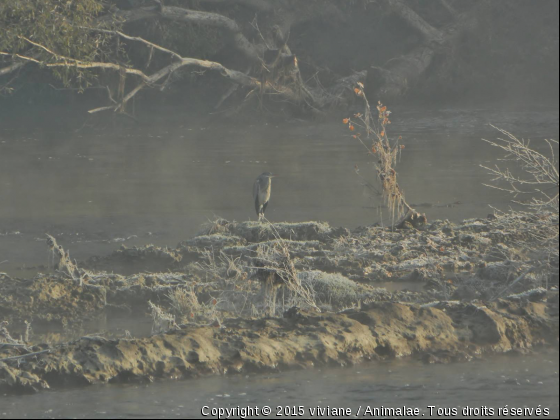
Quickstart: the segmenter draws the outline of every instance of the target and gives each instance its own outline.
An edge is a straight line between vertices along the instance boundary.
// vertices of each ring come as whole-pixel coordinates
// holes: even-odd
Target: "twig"
[[[21,343],[0,343],[0,348],[9,347],[14,347],[27,348],[27,346],[25,344]]]
[[[131,36],[116,30],[110,30],[98,28],[87,27],[79,26],[80,29],[84,29],[97,32],[116,35],[128,40],[144,43],[153,49],[156,49],[171,55],[180,60],[184,57],[175,52],[159,45],[153,43],[141,37]]]
[[[66,57],[66,62],[49,63],[30,57],[17,54],[13,54],[0,51],[0,55],[9,56],[14,56],[21,59],[35,63],[39,65],[43,65],[46,67],[73,67],[86,69],[89,68],[106,68],[120,71],[123,67],[117,64],[100,62],[86,62]],[[142,79],[146,80],[149,78],[142,71],[125,67],[124,70],[127,73],[133,74],[141,77]]]
[[[40,352],[29,353],[24,355],[16,356],[0,359],[0,362],[4,362],[8,361],[19,360],[25,358],[32,357],[43,354],[50,353],[51,353],[52,349],[46,349],[48,350],[38,351]]]
[[[497,295],[490,299],[490,302],[492,302],[499,298],[501,296],[512,287],[519,282],[524,279],[526,275],[533,271],[534,267],[531,267],[526,270],[517,278],[510,284],[507,286],[500,292]]]

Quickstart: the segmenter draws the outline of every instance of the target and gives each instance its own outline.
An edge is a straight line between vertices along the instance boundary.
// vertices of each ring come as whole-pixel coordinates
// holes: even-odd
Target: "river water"
[[[16,276],[27,276],[44,269],[48,259],[44,234],[49,232],[78,260],[107,253],[123,245],[152,244],[173,246],[196,233],[201,224],[217,216],[232,220],[255,219],[251,190],[254,179],[264,171],[274,172],[272,197],[266,215],[272,221],[327,220],[331,225],[352,228],[381,221],[391,222],[387,210],[377,211],[382,199],[371,196],[354,170],[356,164],[363,178],[372,181],[376,177],[370,157],[341,121],[316,122],[296,120],[279,124],[263,122],[218,124],[212,118],[190,119],[161,115],[138,127],[112,130],[85,129],[78,132],[53,128],[52,121],[33,127],[7,122],[0,125],[0,269]],[[394,109],[390,134],[403,137],[404,150],[397,168],[399,181],[409,203],[421,205],[416,208],[426,213],[429,220],[445,218],[455,221],[473,217],[484,217],[492,211],[489,205],[508,210],[512,196],[483,186],[491,178],[479,165],[493,165],[503,153],[483,142],[480,138],[495,139],[499,133],[487,124],[492,123],[521,137],[532,139],[536,148],[545,148],[544,138],[558,138],[558,111],[499,111],[483,109],[403,110]]]
[[[272,221],[322,220],[336,226],[355,227],[389,220],[386,209],[379,213],[380,198],[368,195],[354,169],[356,164],[365,179],[374,179],[371,158],[340,122],[313,122],[297,120],[286,123],[219,124],[209,119],[177,121],[160,117],[138,128],[76,131],[0,125],[0,270],[20,278],[45,270],[48,257],[43,233],[51,233],[77,260],[108,253],[122,245],[151,244],[172,246],[196,233],[202,223],[217,216],[237,220],[255,219],[251,193],[252,181],[265,170],[276,173],[267,217]],[[154,383],[149,385],[109,386],[41,393],[30,396],[0,396],[0,417],[76,418],[95,417],[137,418],[142,417],[201,417],[201,407],[272,406],[282,405],[312,407],[346,407],[356,411],[360,406],[419,407],[423,416],[430,418],[429,405],[444,407],[546,407],[558,416],[558,353],[550,355],[498,357],[470,363],[428,366],[399,361],[341,369],[282,373],[261,376],[208,378],[192,381]],[[482,185],[491,179],[480,165],[493,165],[503,154],[480,140],[498,138],[498,133],[487,124],[492,123],[524,138],[532,138],[534,146],[544,150],[543,138],[559,138],[558,111],[497,111],[482,109],[394,110],[390,135],[403,136],[404,149],[398,167],[398,179],[409,203],[429,205],[417,207],[431,219],[446,218],[457,222],[465,218],[484,217],[492,211],[490,205],[507,210],[511,197]]]
[[[351,409],[351,418],[355,418],[360,406],[362,415],[357,417],[371,418],[365,409],[406,407],[419,409],[418,418],[450,418],[437,415],[437,409],[457,409],[460,418],[463,409],[493,409],[495,416],[474,416],[479,417],[510,417],[497,415],[500,408],[530,409],[547,408],[551,418],[557,418],[559,413],[558,352],[533,356],[493,356],[481,361],[443,365],[426,365],[408,361],[394,361],[382,363],[367,363],[352,367],[289,372],[266,375],[212,377],[174,382],[157,382],[147,385],[122,385],[94,386],[84,389],[42,392],[32,396],[0,396],[0,418],[217,418],[203,415],[202,410],[207,414],[213,408],[260,407],[268,406],[272,408],[271,418],[277,418],[278,407],[304,407],[304,418],[312,418],[309,410],[318,407]],[[514,417],[536,418],[529,415]]]

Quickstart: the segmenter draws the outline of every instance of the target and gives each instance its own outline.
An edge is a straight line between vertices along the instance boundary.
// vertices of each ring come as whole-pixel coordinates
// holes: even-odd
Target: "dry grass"
[[[194,317],[194,314],[199,312],[201,306],[195,293],[193,289],[177,288],[171,291],[167,294],[167,298],[169,299],[171,307],[173,311],[182,316],[189,316]]]
[[[197,236],[202,235],[222,234],[227,233],[228,230],[227,227],[230,222],[220,217],[216,217],[212,220],[209,220],[202,225],[202,229]]]
[[[19,344],[19,341],[12,338],[7,328],[9,324],[8,321],[4,321],[0,322],[0,343],[17,344]]]
[[[153,322],[151,330],[152,334],[157,334],[165,332],[177,327],[174,316],[166,312],[161,308],[150,301],[147,302],[150,308]]]
[[[218,299],[212,298],[208,303],[200,302],[198,297],[192,288],[175,288],[166,295],[170,302],[170,305],[174,313],[179,317],[181,322],[209,322],[218,318],[217,314],[218,314],[217,308],[220,303]]]
[[[314,309],[321,312],[316,303],[313,290],[302,283],[297,271],[292,260],[287,242],[280,237],[280,235],[272,223],[265,219],[269,227],[274,233],[276,240],[270,244],[260,245],[257,249],[257,259],[261,266],[257,269],[274,275],[268,277],[267,283],[265,286],[265,299],[273,299],[269,304],[271,309],[271,315],[275,312],[276,289],[273,284],[268,284],[279,280],[281,285],[287,288],[292,293],[292,301],[297,303]]]

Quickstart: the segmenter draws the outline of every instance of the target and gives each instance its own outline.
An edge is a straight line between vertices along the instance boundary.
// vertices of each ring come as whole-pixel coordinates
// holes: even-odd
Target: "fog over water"
[[[350,136],[342,123],[337,121],[318,122],[295,120],[283,123],[268,122],[245,124],[220,123],[207,118],[183,124],[174,116],[172,125],[164,117],[136,128],[107,131],[61,132],[51,128],[5,129],[0,132],[0,187],[2,224],[0,228],[3,269],[17,274],[16,267],[45,265],[47,256],[42,238],[44,233],[59,235],[62,245],[70,247],[74,258],[82,259],[109,252],[119,246],[150,243],[172,246],[199,231],[202,224],[218,216],[231,220],[243,221],[255,218],[251,194],[252,182],[261,172],[270,171],[279,175],[273,181],[273,192],[266,216],[272,221],[296,221],[319,220],[350,228],[379,222],[390,223],[391,217],[386,208],[377,209],[383,202],[362,185],[364,181],[375,183],[373,164],[362,145]],[[499,134],[490,123],[533,141],[535,147],[547,148],[544,138],[558,136],[558,111],[505,111],[446,108],[427,111],[402,107],[394,109],[391,135],[402,136],[404,146],[397,168],[400,183],[408,201],[427,214],[428,220],[447,219],[457,222],[467,218],[484,217],[493,211],[490,205],[506,211],[512,204],[510,195],[482,186],[492,179],[480,165],[491,165],[504,154],[480,139],[495,139]],[[362,178],[354,172],[356,164]]]
[[[418,418],[449,418],[466,407],[494,411],[475,416],[501,418],[499,408],[546,409],[552,419],[560,414],[558,330],[558,256],[548,246],[557,242],[558,215],[540,213],[533,219],[488,217],[496,211],[523,210],[531,194],[515,196],[488,186],[493,178],[483,166],[509,168],[514,176],[525,174],[518,163],[504,160],[504,151],[483,141],[503,137],[496,127],[527,141],[534,150],[557,157],[559,133],[559,3],[554,0],[448,0],[310,1],[278,0],[132,0],[34,1],[0,0],[0,418],[207,418],[210,410],[270,406],[272,417],[287,418],[285,407],[311,419],[313,408],[343,408],[360,418],[368,407],[419,408]],[[395,220],[379,192],[378,157],[360,125],[349,128],[345,118],[360,119],[369,103],[373,124],[391,118],[384,129],[398,153],[395,176],[407,202],[431,222],[485,219],[466,228],[444,223],[422,228],[411,218],[397,230],[356,228],[393,225]],[[267,224],[241,223],[203,232],[204,224],[219,218],[238,222],[257,221],[252,186],[262,172],[275,173],[265,218],[272,222],[323,222],[352,231],[323,229],[323,224],[286,225],[283,238]],[[54,251],[47,248],[46,234],[52,235],[76,264],[90,272],[53,270]],[[171,253],[148,247],[134,254],[114,250],[151,245],[173,249],[191,238],[191,242]],[[534,418],[534,410],[514,417]]]

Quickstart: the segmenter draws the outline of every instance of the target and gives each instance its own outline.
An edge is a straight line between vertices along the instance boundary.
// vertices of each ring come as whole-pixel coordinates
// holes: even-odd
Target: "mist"
[[[437,410],[490,407],[498,417],[506,405],[558,414],[558,240],[559,2],[504,0],[260,1],[86,0],[82,3],[45,0],[27,4],[6,0],[0,6],[0,414],[8,419],[29,416],[136,417],[203,416],[202,407],[272,407],[272,414],[312,417],[310,408],[339,407],[359,416],[361,407],[417,407],[427,418],[437,418]],[[254,182],[261,173],[273,172],[270,197],[259,217]]]

